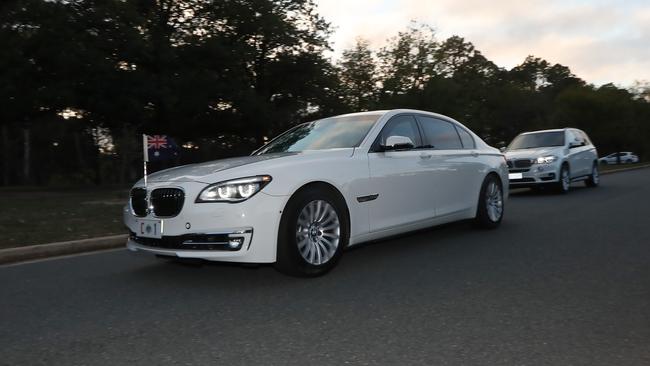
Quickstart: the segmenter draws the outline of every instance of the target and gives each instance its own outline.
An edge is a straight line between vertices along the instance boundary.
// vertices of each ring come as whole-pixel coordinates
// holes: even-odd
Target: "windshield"
[[[347,116],[333,117],[305,123],[299,125],[291,129],[270,142],[255,154],[258,155],[270,153],[287,152],[298,152],[308,150],[316,150],[357,147],[362,141],[369,131],[372,126],[382,114],[378,113],[376,114],[368,114],[353,116]]]
[[[536,148],[543,147],[564,146],[564,131],[556,131],[552,132],[546,132],[523,134],[518,136],[512,141],[508,147],[508,150],[512,150]]]

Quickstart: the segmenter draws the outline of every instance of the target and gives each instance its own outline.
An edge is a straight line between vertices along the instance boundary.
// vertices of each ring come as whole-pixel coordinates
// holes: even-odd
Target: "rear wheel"
[[[571,184],[569,167],[567,164],[563,164],[561,168],[559,177],[559,181],[557,182],[555,187],[557,192],[563,194],[567,193],[570,189],[570,182]]]
[[[288,203],[282,215],[278,240],[276,268],[284,273],[297,276],[316,276],[324,274],[333,268],[341,257],[343,249],[347,246],[349,239],[349,228],[345,203],[339,195],[331,190],[319,187],[312,187],[298,192]]]
[[[475,225],[480,228],[487,229],[492,229],[498,227],[503,217],[504,210],[503,189],[500,181],[496,176],[491,174],[484,181],[481,189],[475,221]]]
[[[590,176],[589,177],[585,182],[586,186],[591,187],[597,187],[599,184],[599,174],[598,167],[597,163],[594,163],[592,167],[592,171]]]

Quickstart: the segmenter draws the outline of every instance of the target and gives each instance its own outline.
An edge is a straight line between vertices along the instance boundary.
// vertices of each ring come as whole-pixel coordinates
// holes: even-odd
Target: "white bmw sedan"
[[[501,222],[508,193],[508,170],[504,156],[458,122],[446,116],[422,111],[401,109],[348,114],[300,124],[275,138],[250,156],[182,166],[158,172],[148,177],[147,186],[142,179],[131,190],[129,203],[124,210],[124,221],[130,232],[127,246],[130,250],[148,252],[164,256],[247,263],[274,263],[279,270],[292,275],[314,276],[325,273],[337,263],[346,247],[368,241],[458,220],[471,219],[482,228],[495,228]]]

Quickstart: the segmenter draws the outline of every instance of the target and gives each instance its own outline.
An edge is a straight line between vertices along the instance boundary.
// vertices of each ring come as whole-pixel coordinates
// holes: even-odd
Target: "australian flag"
[[[144,161],[159,161],[168,160],[178,156],[179,149],[175,142],[172,139],[165,135],[143,135]]]

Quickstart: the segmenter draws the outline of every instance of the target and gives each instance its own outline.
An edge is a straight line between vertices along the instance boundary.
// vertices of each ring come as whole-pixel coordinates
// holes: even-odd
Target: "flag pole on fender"
[[[148,152],[148,138],[146,134],[142,134],[143,147],[143,151],[144,157],[143,161],[144,179],[144,185],[146,189],[147,183],[147,163],[149,159]]]

